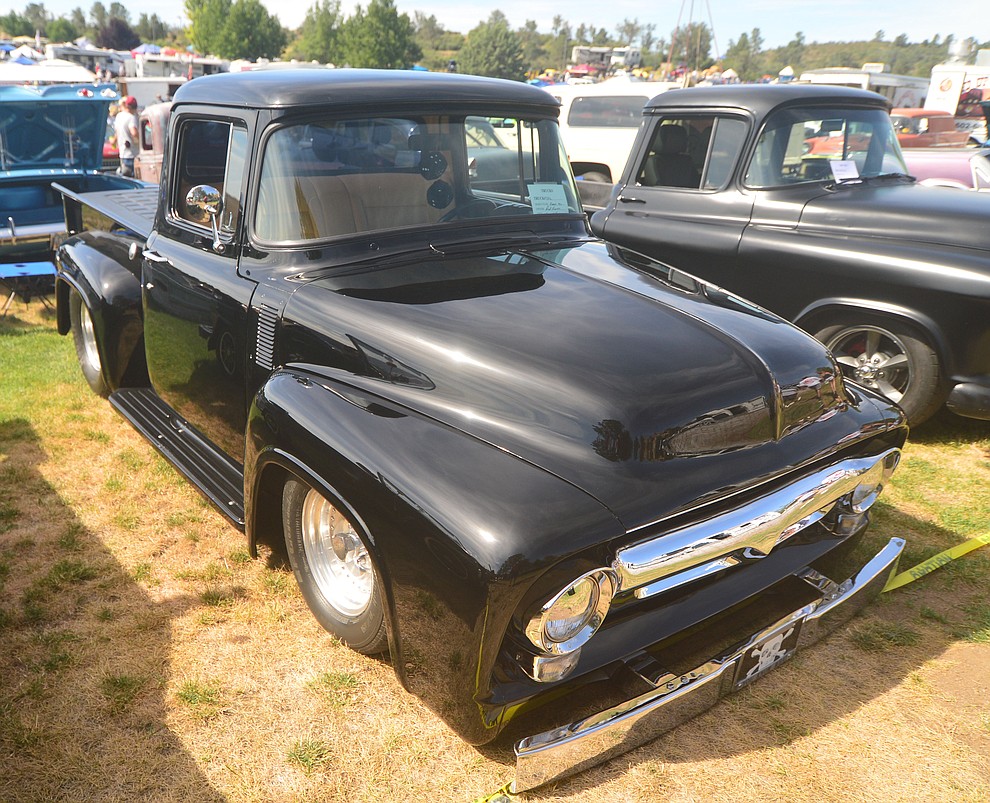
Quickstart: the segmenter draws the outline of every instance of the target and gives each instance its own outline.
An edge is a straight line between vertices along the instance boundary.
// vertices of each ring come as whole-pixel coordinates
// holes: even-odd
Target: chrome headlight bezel
[[[537,649],[548,655],[561,655],[573,652],[588,642],[604,621],[618,586],[616,574],[611,568],[601,567],[582,574],[543,604],[530,618],[523,630],[527,638]],[[556,607],[558,619],[560,614],[559,607],[566,603],[568,597],[589,583],[589,604],[578,614],[572,615],[574,622],[568,627],[566,636],[554,638],[550,632],[550,624],[554,620]]]

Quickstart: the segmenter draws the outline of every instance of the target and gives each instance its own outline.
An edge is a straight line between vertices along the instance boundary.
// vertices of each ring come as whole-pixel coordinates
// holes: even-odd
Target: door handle
[[[618,195],[617,201],[624,203],[633,203],[644,204],[647,202],[643,199],[630,196]]]
[[[168,258],[154,251],[146,249],[142,251],[142,256],[149,261],[159,263],[167,263],[169,262]]]

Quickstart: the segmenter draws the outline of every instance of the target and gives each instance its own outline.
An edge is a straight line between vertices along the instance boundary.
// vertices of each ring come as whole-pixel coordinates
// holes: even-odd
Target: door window
[[[240,203],[247,152],[247,130],[223,121],[195,119],[182,122],[178,130],[178,153],[176,177],[173,182],[174,194],[171,206],[173,216],[189,224],[209,230],[213,227],[209,216],[186,202],[189,191],[196,187],[209,187],[219,191],[223,204],[218,223],[221,232],[231,235],[235,232],[240,214]]]

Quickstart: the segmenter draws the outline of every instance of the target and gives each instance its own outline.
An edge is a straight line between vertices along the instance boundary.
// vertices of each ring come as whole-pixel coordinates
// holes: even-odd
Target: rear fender
[[[71,290],[80,294],[90,313],[104,370],[104,379],[111,391],[127,386],[140,386],[149,384],[144,354],[142,301],[140,279],[140,253],[142,244],[137,238],[98,231],[87,231],[69,238],[56,252],[55,259],[58,269],[56,288],[58,332],[64,335],[70,331],[69,302]]]

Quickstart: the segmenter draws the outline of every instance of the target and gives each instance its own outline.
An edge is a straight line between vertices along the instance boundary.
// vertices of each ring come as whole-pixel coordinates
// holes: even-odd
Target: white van
[[[642,108],[649,99],[681,84],[670,82],[641,82],[615,79],[596,84],[578,85],[561,84],[548,86],[543,88],[561,102],[560,125],[564,145],[575,176],[580,180],[613,183],[619,180],[642,120]]]

